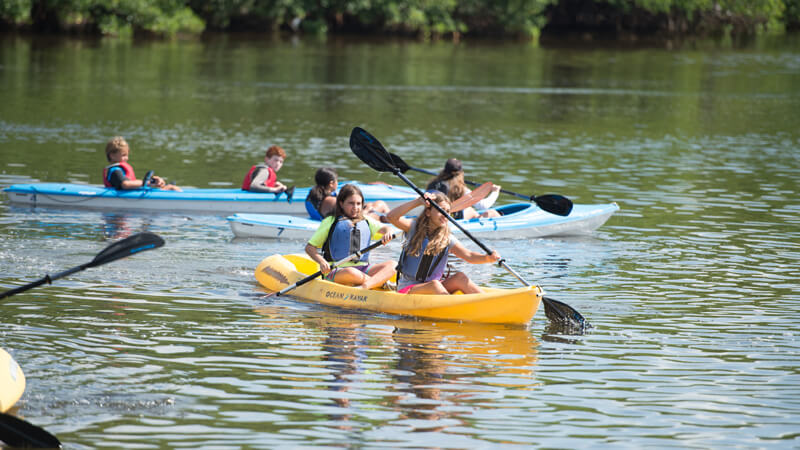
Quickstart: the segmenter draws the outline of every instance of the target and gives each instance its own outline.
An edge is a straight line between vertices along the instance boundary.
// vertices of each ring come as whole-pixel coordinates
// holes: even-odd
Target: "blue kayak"
[[[604,204],[575,204],[570,214],[565,217],[552,214],[542,210],[533,203],[516,203],[494,207],[503,215],[496,218],[478,218],[457,221],[469,232],[475,234],[482,238],[527,238],[589,234],[607,221],[620,208],[616,203]],[[238,213],[227,218],[235,237],[264,238],[309,239],[318,226],[320,222],[307,218],[283,215]],[[457,227],[452,227],[454,232],[460,233]]]
[[[258,193],[235,189],[209,189],[187,188],[180,192],[148,188],[129,190],[118,190],[101,186],[59,183],[35,183],[33,184],[16,184],[4,189],[11,203],[18,205],[98,209],[102,210],[111,209],[130,211],[140,211],[187,212],[211,214],[251,213],[300,215],[307,216],[304,200],[310,191],[309,187],[295,189],[291,198],[284,194]],[[417,197],[414,191],[410,188],[380,184],[366,184],[354,183],[363,191],[366,203],[381,200],[394,207]]]

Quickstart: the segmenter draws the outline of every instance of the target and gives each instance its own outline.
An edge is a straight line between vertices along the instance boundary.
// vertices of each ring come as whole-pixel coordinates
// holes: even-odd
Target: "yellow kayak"
[[[19,399],[23,394],[26,384],[25,377],[20,367],[12,357],[4,349],[0,348],[0,412],[5,412],[11,408]]]
[[[292,290],[290,294],[304,300],[339,307],[446,320],[488,323],[527,324],[534,316],[540,304],[542,297],[541,289],[535,286],[505,289],[483,287],[484,293],[478,294],[437,295],[399,294],[393,291],[375,289],[369,290],[334,283],[317,278]],[[270,291],[278,291],[318,271],[320,267],[304,254],[280,255],[276,254],[266,258],[256,267],[255,276],[259,283]]]

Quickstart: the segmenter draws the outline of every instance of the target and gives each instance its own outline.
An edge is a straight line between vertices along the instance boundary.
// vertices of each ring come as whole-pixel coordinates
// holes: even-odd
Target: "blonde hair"
[[[430,211],[436,209],[431,205],[426,205],[424,211],[416,218],[412,226],[414,229],[414,234],[410,237],[406,246],[406,252],[413,256],[418,256],[423,243],[424,239],[428,237],[429,242],[424,252],[425,255],[437,254],[441,252],[449,245],[450,237],[450,230],[448,225],[441,226],[437,223],[434,223],[430,216]],[[440,192],[433,192],[433,201],[439,205],[445,204],[449,206],[450,202],[446,196]]]
[[[121,136],[116,136],[111,139],[107,144],[105,150],[106,156],[108,161],[110,161],[110,155],[116,153],[120,152],[121,150],[126,148],[129,149],[129,146],[125,139]]]

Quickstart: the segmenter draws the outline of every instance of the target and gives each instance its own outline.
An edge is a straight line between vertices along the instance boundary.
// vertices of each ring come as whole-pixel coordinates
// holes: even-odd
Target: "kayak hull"
[[[25,389],[26,383],[25,377],[20,367],[7,351],[0,347],[0,412],[6,412],[17,402],[22,395]]]
[[[510,289],[483,288],[485,292],[480,294],[430,295],[401,294],[386,290],[368,290],[334,283],[317,278],[292,290],[289,294],[302,300],[342,308],[364,310],[383,313],[421,317],[441,320],[524,325],[530,322],[540,305],[542,294],[540,287],[532,286]],[[276,255],[265,258],[255,270],[256,280],[269,291],[277,291],[297,282],[319,270],[318,265],[305,255]]]
[[[580,235],[589,234],[606,222],[619,208],[616,203],[591,205],[575,205],[569,216],[564,217],[547,213],[531,203],[516,203],[495,208],[504,212],[503,216],[496,218],[481,218],[457,221],[469,232],[475,234],[482,238],[496,239]],[[318,227],[319,222],[306,218],[275,215],[238,213],[227,218],[232,231],[236,237],[247,238],[265,238],[308,239]],[[451,227],[455,233],[462,234],[458,227]]]
[[[16,184],[4,189],[10,202],[18,205],[107,210],[176,212],[186,212],[206,214],[258,213],[265,214],[282,214],[306,216],[305,200],[310,188],[296,188],[290,202],[285,194],[256,193],[237,189],[205,189],[187,188],[182,192],[170,191],[148,188],[122,191],[100,186],[60,183],[36,183],[32,184]],[[381,200],[394,207],[417,197],[411,189],[397,186],[357,184],[364,194],[366,202]]]

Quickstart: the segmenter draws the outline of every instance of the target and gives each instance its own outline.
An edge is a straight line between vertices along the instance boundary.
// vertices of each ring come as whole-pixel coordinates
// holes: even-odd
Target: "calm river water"
[[[123,134],[132,146],[131,161],[141,173],[150,168],[183,186],[234,187],[270,144],[281,144],[290,155],[279,177],[287,184],[310,185],[315,167],[336,166],[342,178],[399,183],[391,174],[377,175],[352,156],[346,143],[352,126],[363,126],[412,165],[437,170],[447,157],[460,156],[470,177],[525,194],[562,193],[578,203],[617,202],[622,209],[590,237],[490,241],[514,269],[583,313],[596,327],[579,337],[551,331],[541,310],[528,328],[437,322],[329,309],[283,297],[264,301],[252,271],[265,255],[302,251],[303,242],[235,239],[223,217],[18,208],[0,199],[0,290],[87,262],[114,239],[143,230],[158,232],[167,242],[164,248],[83,272],[0,302],[0,344],[21,364],[29,383],[15,413],[57,435],[68,448],[393,447],[440,448],[522,447],[725,448],[799,447],[800,439],[800,39],[766,37],[744,46],[700,42],[665,48],[477,42],[414,42],[210,37],[204,40],[164,42],[87,41],[6,36],[0,38],[0,186],[34,181],[101,183],[105,141]],[[513,288],[520,282],[496,266],[460,266],[480,282]],[[373,256],[378,260],[397,256],[392,245]],[[422,185],[427,177],[409,174]]]

